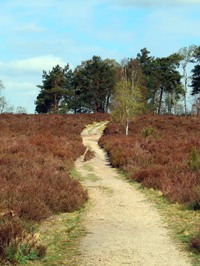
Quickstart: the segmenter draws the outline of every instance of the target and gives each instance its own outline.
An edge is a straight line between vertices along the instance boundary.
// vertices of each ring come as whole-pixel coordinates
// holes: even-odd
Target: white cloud
[[[13,80],[5,82],[5,92],[10,93],[19,93],[25,95],[31,95],[35,94],[38,89],[36,89],[36,85],[30,82],[26,82],[18,80],[15,82],[14,78]]]
[[[174,40],[179,37],[183,38],[191,36],[200,38],[200,34],[198,30],[195,30],[200,27],[200,23],[199,19],[195,18],[191,18],[187,12],[187,8],[186,10],[182,10],[179,12],[171,10],[170,15],[170,16],[167,15],[165,10],[156,11],[150,14],[148,17],[146,22],[151,33],[155,33],[159,36],[160,35],[166,35],[169,39]]]
[[[58,64],[63,67],[65,64],[66,66],[66,62],[62,61],[62,59],[58,57],[56,57],[52,55],[48,55],[44,56],[36,57],[24,60],[18,60],[7,62],[0,62],[0,71],[1,69],[7,72],[12,71],[10,72],[18,74],[22,74],[33,73],[31,74],[38,73],[42,73],[43,70],[49,71],[50,70],[56,65]]]
[[[198,0],[109,0],[115,4],[118,4],[123,6],[135,6],[144,7],[161,6],[173,6],[190,5],[200,5],[200,1]]]
[[[11,105],[25,107],[29,113],[34,113],[35,106],[34,102],[40,90],[36,85],[42,84],[42,70],[48,71],[58,64],[63,68],[67,63],[63,61],[60,57],[58,57],[51,55],[47,55],[45,56],[36,57],[23,60],[17,60],[6,62],[0,62],[0,80],[2,80],[5,87],[5,90],[2,92]]]
[[[53,0],[36,0],[32,1],[22,0],[9,0],[11,1],[6,2],[6,6],[9,8],[27,7],[29,8],[38,7],[36,8],[47,7],[52,5],[57,1]]]
[[[38,33],[44,31],[44,28],[39,27],[34,24],[36,23],[31,23],[20,27],[14,28],[14,30],[12,31],[23,32],[34,33]]]
[[[22,93],[24,94],[22,95],[27,96],[35,97],[35,99],[38,94],[38,90],[31,90],[27,92]],[[31,83],[31,85],[32,85],[32,84]]]
[[[148,15],[145,20],[144,23],[138,26],[138,34],[137,40],[139,40],[139,49],[146,47],[152,54],[152,55],[157,57],[168,56],[172,53],[178,52],[181,47],[188,46],[194,44],[199,45],[200,33],[197,29],[200,27],[200,22],[198,18],[191,17],[191,13],[187,11],[187,8],[179,10],[172,9],[169,16],[167,10],[156,10]],[[139,35],[140,31],[142,35]]]

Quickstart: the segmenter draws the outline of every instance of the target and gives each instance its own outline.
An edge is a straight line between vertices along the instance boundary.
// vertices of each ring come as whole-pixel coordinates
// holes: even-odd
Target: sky
[[[125,58],[135,58],[142,48],[146,48],[150,51],[150,55],[156,57],[166,57],[173,53],[178,52],[180,48],[189,46],[193,44],[200,46],[200,0],[36,0],[32,1],[22,0],[0,0],[0,78],[5,88],[1,93],[11,105],[25,107],[28,113],[35,113],[35,106],[34,102],[40,90],[37,86],[42,84],[42,78],[43,70],[49,71],[58,64],[63,67],[69,63],[72,70],[83,61],[91,59],[94,55],[99,56],[103,59],[109,58],[114,59],[118,62]]]

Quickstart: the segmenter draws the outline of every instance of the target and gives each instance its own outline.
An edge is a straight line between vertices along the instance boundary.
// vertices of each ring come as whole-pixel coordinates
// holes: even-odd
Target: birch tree
[[[137,87],[132,87],[132,86],[131,82],[124,79],[123,78],[116,86],[116,93],[114,98],[115,104],[116,102],[117,109],[113,111],[113,115],[120,117],[120,120],[125,120],[126,122],[126,135],[128,135],[129,126],[129,122],[138,114],[141,113],[144,108],[144,104],[142,95],[139,88]]]
[[[128,135],[129,127],[129,123],[135,116],[143,111],[145,107],[144,92],[143,79],[141,69],[136,60],[131,59],[124,64],[125,60],[123,60],[122,65],[122,76],[120,81],[116,85],[114,96],[114,109],[112,113],[112,117],[116,120],[121,121],[126,121],[126,135]]]
[[[187,65],[194,62],[193,57],[195,52],[197,48],[197,46],[195,45],[191,45],[188,47],[184,47],[179,50],[179,54],[181,55],[183,59],[182,58],[181,66],[183,71],[184,85],[184,101],[185,115],[187,115],[187,94],[188,82]]]

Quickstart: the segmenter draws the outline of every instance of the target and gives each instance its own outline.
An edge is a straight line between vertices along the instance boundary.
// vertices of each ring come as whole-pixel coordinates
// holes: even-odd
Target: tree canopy
[[[197,46],[194,56],[195,62],[196,64],[192,70],[192,81],[191,85],[192,89],[191,95],[198,95],[200,92],[200,45],[198,48]]]
[[[79,100],[82,104],[84,109],[94,112],[99,112],[103,113],[108,112],[110,101],[112,95],[115,82],[115,76],[116,68],[113,61],[106,60],[102,60],[100,56],[92,56],[94,57],[90,60],[82,62],[82,64],[76,68],[74,72],[74,76],[76,84],[76,95],[78,95]]]
[[[41,90],[37,97],[37,100],[35,101],[36,107],[36,111],[39,113],[46,113],[51,112],[58,113],[60,107],[64,100],[70,92],[71,86],[72,71],[69,69],[69,65],[68,64],[63,68],[58,65],[52,68],[52,70],[48,73],[45,71],[43,71],[43,85],[37,85]]]
[[[121,121],[126,121],[126,135],[128,135],[129,123],[134,117],[136,115],[143,111],[144,111],[145,101],[146,87],[144,86],[144,82],[142,74],[141,68],[137,60],[130,59],[128,60],[123,60],[121,64],[121,78],[119,82],[117,82],[115,89],[113,105],[113,109],[112,116],[114,120]]]
[[[120,82],[129,87],[131,86],[138,89],[143,99],[146,110],[150,110],[159,114],[162,113],[174,114],[179,101],[186,98],[187,88],[181,82],[182,75],[178,72],[180,64],[184,70],[184,77],[186,77],[186,67],[189,62],[194,62],[193,55],[195,54],[197,64],[193,70],[193,74],[192,85],[193,89],[192,94],[194,95],[200,91],[200,77],[199,72],[200,52],[197,53],[194,45],[188,48],[184,47],[177,52],[166,57],[154,58],[146,48],[141,49],[136,58],[122,59],[121,65],[113,59],[103,59],[99,56],[94,55],[91,59],[84,61],[73,70],[69,70],[69,64],[62,68],[58,65],[54,67],[49,72],[43,71],[42,80],[42,85],[38,85],[40,91],[35,102],[37,113],[66,113],[103,112],[101,113],[109,112],[114,105],[116,106],[116,90],[122,90],[118,88],[125,86],[119,86]],[[186,109],[186,99],[185,101],[185,111]]]
[[[183,90],[181,86],[181,75],[177,69],[179,65],[182,58],[178,53],[173,54],[167,57],[156,58],[149,56],[149,52],[145,47],[137,56],[137,60],[139,61],[142,68],[142,71],[147,89],[146,99],[148,104],[147,109],[153,110],[157,110],[158,114],[162,113],[161,112],[164,97],[167,104],[168,113],[171,113],[171,107],[173,103],[172,99],[172,95],[178,100],[183,93]],[[168,100],[171,98],[171,101]]]

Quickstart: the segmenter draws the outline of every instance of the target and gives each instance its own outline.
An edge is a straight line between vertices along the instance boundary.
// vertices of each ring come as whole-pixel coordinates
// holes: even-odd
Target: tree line
[[[177,52],[167,57],[157,58],[151,56],[149,51],[145,48],[140,50],[136,57],[124,59],[119,63],[113,59],[107,59],[103,60],[100,56],[93,56],[91,60],[84,61],[72,71],[67,63],[64,68],[57,65],[48,72],[43,71],[42,80],[42,85],[36,85],[41,89],[35,102],[37,113],[83,113],[98,112],[105,113],[113,111],[113,115],[121,119],[129,117],[136,113],[148,110],[158,113],[176,114],[180,113],[188,114],[187,105],[187,94],[188,86],[191,86],[192,90],[191,95],[198,95],[200,92],[200,47],[191,44],[191,46],[182,48]],[[189,85],[189,79],[187,71],[187,66],[191,63],[195,64],[192,70],[191,85]],[[184,102],[184,108],[180,104],[180,100]]]

